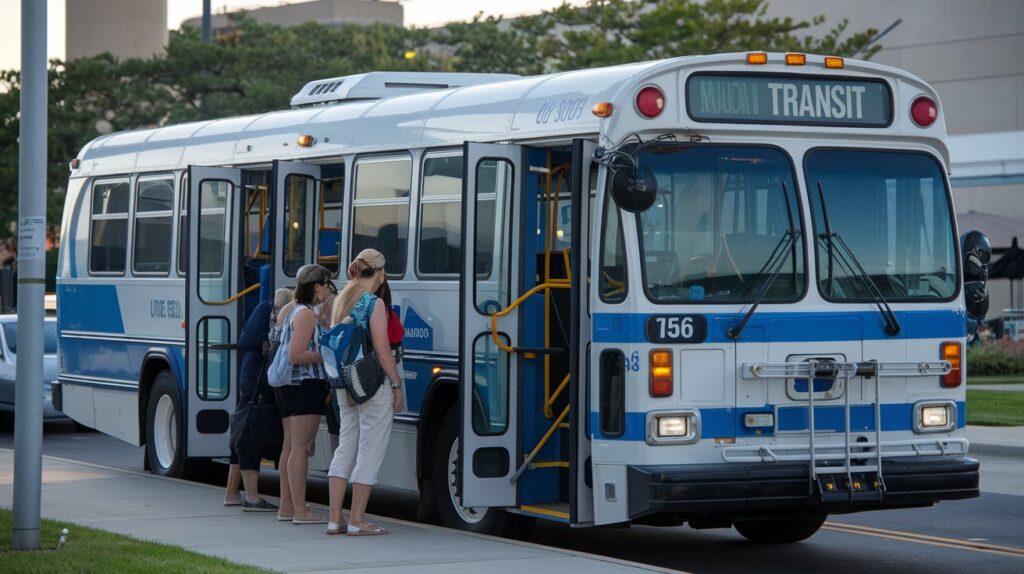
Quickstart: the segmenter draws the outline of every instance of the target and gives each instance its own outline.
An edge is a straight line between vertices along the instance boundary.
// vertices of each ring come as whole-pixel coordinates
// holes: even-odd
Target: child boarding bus
[[[59,274],[60,396],[63,411],[76,421],[145,448],[149,470],[179,476],[195,461],[225,456],[237,385],[239,329],[256,300],[293,283],[298,267],[317,262],[337,273],[366,246],[383,251],[395,304],[403,321],[408,410],[397,415],[380,483],[419,493],[421,516],[437,513],[445,526],[496,533],[520,532],[538,518],[585,526],[631,523],[735,528],[750,540],[784,542],[808,538],[831,513],[920,506],[978,496],[979,464],[967,456],[963,352],[967,301],[947,175],[950,155],[936,91],[907,72],[865,62],[801,54],[753,53],[690,57],[538,76],[378,72],[311,82],[292,98],[292,110],[103,136],[88,144],[73,162],[63,223]],[[310,471],[326,472],[332,453],[322,430]]]

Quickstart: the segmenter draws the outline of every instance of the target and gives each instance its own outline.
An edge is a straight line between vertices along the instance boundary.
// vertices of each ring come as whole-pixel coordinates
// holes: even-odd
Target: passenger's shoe
[[[241,505],[242,510],[246,512],[271,512],[279,510],[277,506],[269,502],[261,497],[257,502],[249,502],[248,499],[243,499]]]

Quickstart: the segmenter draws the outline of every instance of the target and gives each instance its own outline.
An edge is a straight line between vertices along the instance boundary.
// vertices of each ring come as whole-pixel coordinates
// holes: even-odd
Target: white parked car
[[[18,344],[16,315],[0,315],[0,411],[15,413],[15,391],[16,357]],[[43,420],[53,420],[66,419],[65,415],[53,407],[51,396],[51,385],[57,374],[57,338],[56,321],[52,318],[46,318],[44,327],[43,394]]]

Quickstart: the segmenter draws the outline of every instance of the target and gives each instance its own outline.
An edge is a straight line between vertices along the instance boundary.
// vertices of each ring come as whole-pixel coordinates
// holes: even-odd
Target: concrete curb
[[[997,444],[990,444],[971,442],[968,455],[976,455],[1020,459],[1024,459],[1024,446],[1016,446]]]

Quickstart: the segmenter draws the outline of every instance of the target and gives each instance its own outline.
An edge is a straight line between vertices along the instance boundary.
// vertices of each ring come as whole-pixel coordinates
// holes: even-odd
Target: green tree
[[[564,5],[540,15],[504,23],[499,19],[477,17],[472,24],[450,25],[435,35],[435,41],[449,46],[455,53],[454,63],[460,69],[487,72],[510,72],[529,74],[603,66],[689,55],[752,51],[798,51],[848,56],[867,45],[878,31],[869,29],[847,36],[847,21],[840,21],[821,38],[797,34],[825,23],[825,16],[821,15],[805,20],[766,17],[768,2],[759,0],[590,0],[583,6]],[[874,45],[864,50],[859,57],[869,59],[881,46]]]

